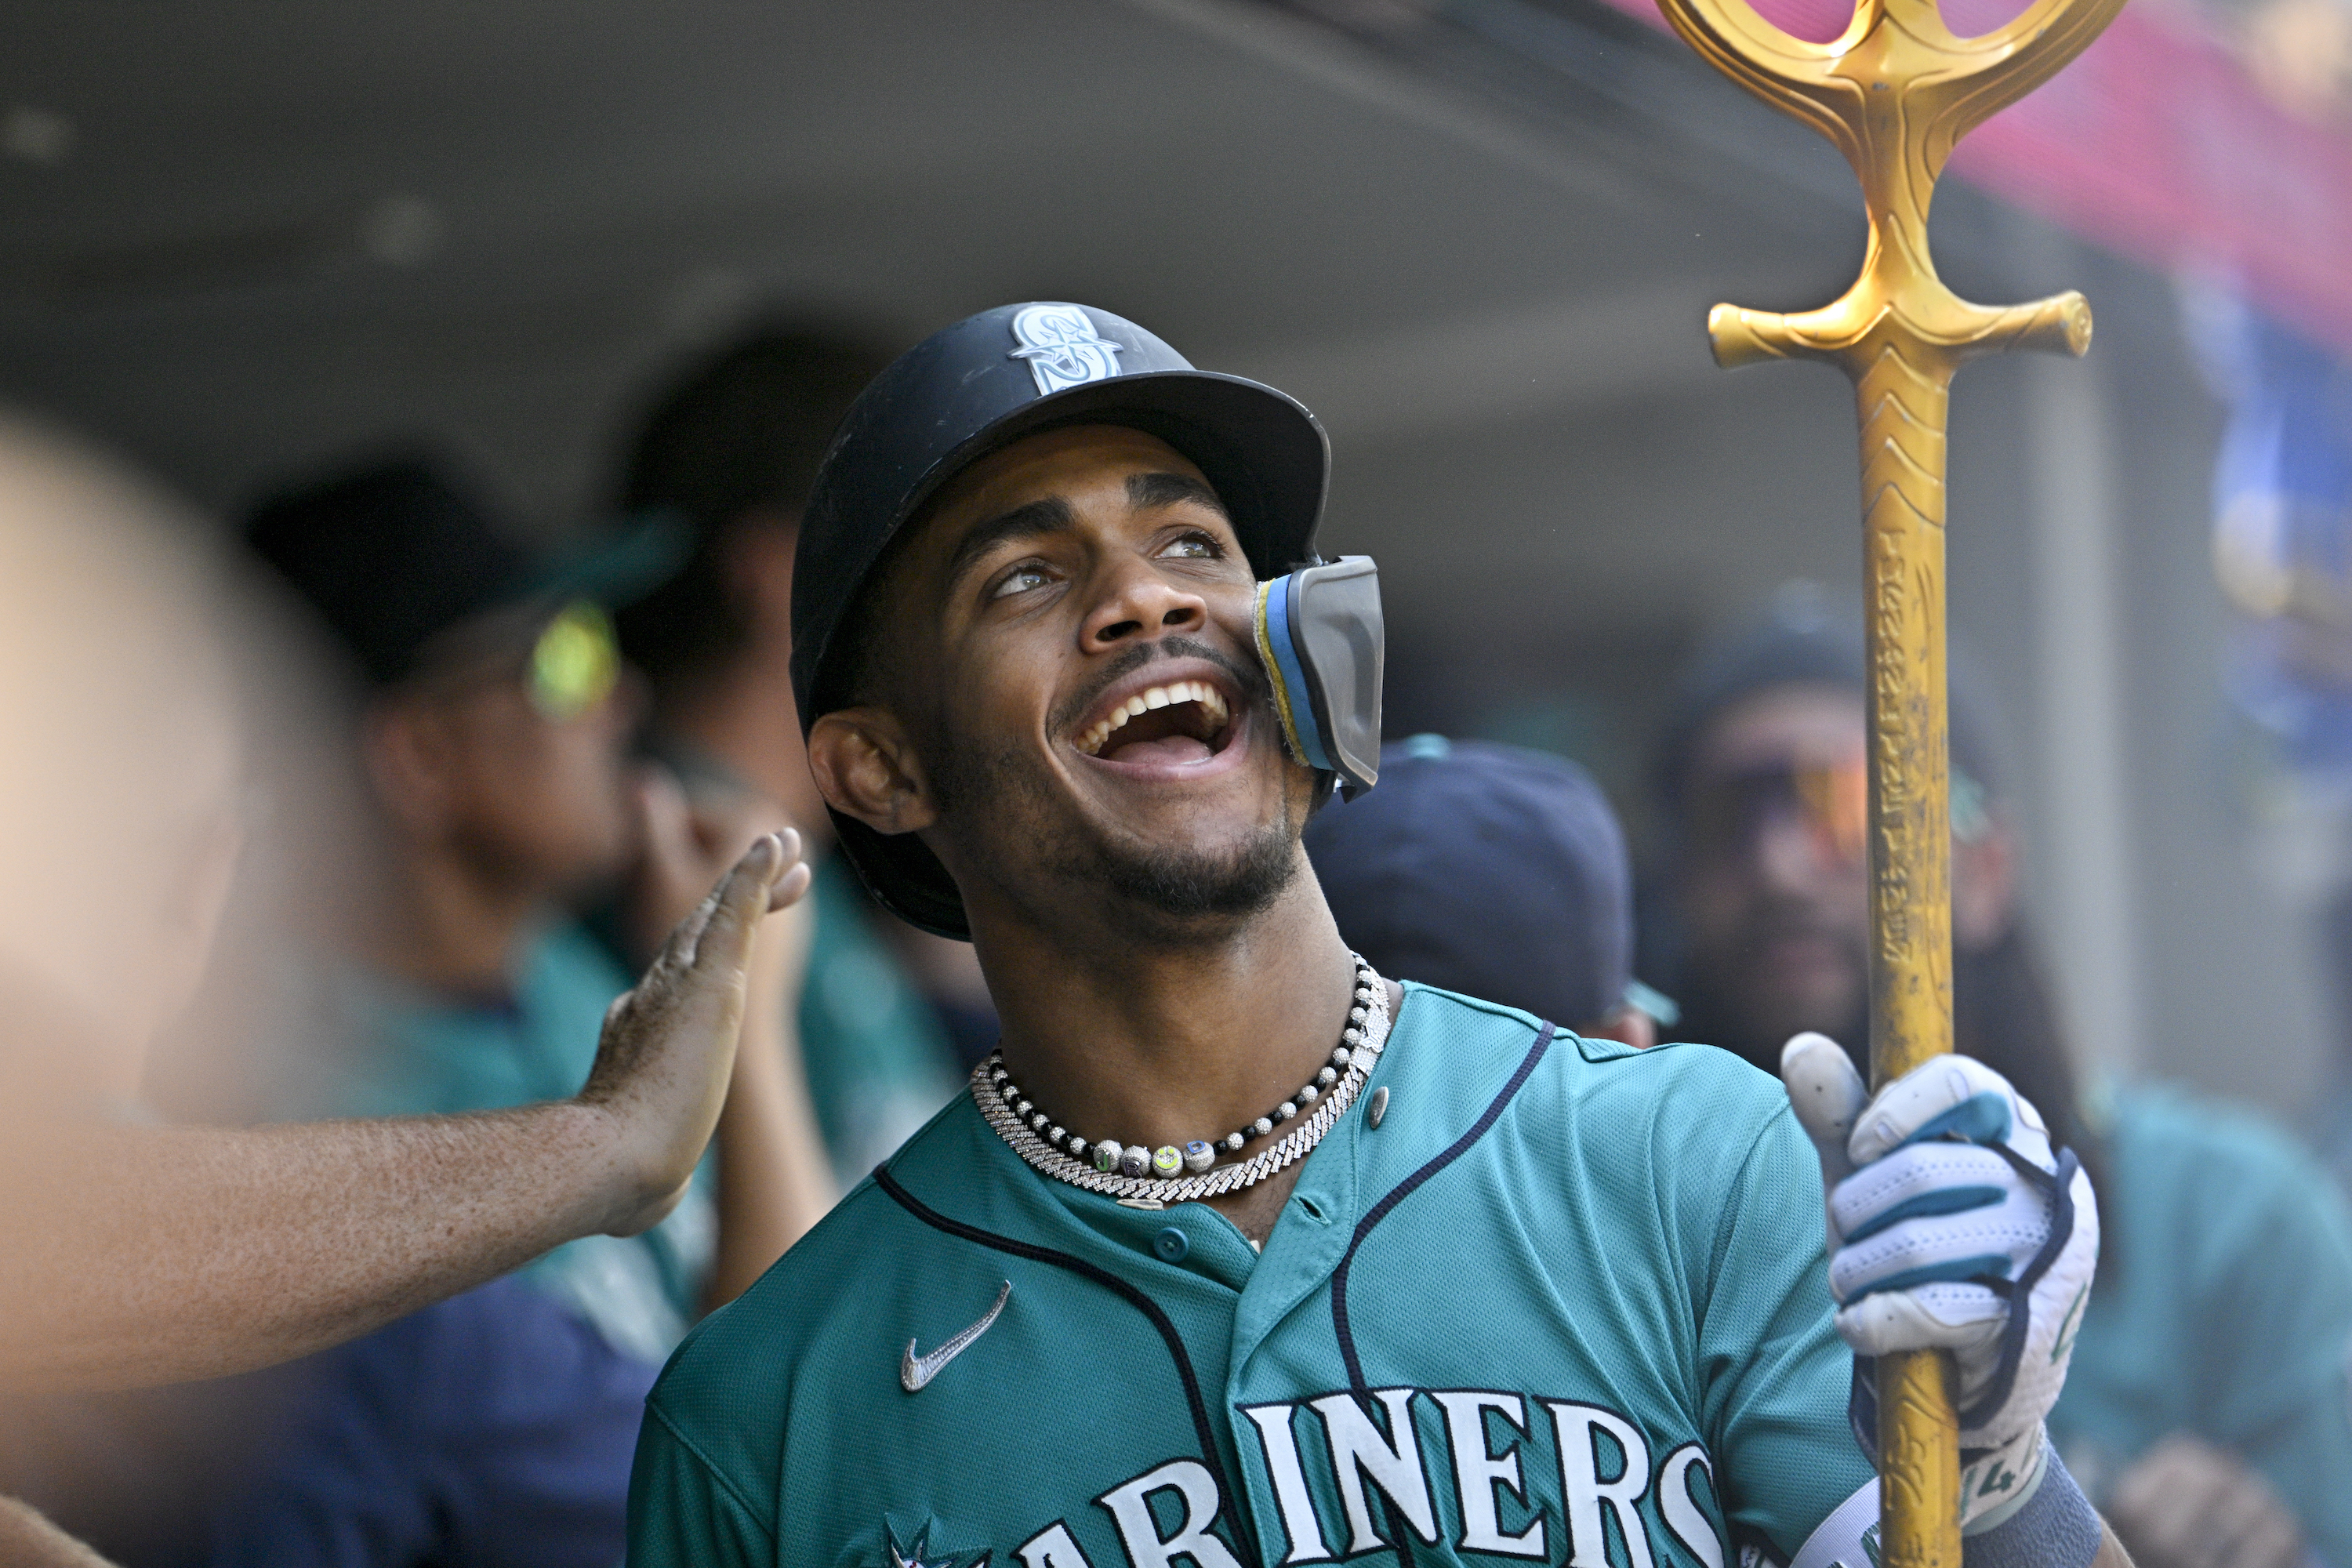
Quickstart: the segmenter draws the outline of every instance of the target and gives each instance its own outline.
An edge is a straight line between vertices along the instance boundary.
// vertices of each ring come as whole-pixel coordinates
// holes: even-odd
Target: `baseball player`
[[[814,770],[847,854],[878,900],[923,928],[974,941],[1004,1032],[970,1086],[744,1296],[694,1331],[650,1398],[631,1492],[634,1563],[1063,1568],[1220,1568],[1338,1561],[1608,1564],[1863,1563],[1875,1555],[1876,1480],[1848,1421],[1856,1348],[1949,1348],[1958,1361],[1968,1563],[2080,1566],[2114,1549],[2042,1436],[2097,1250],[2090,1188],[2005,1080],[1960,1058],[1936,1062],[1864,1101],[1843,1052],[1817,1037],[1791,1043],[1789,1089],[1717,1050],[1586,1039],[1515,1010],[1381,977],[1347,949],[1298,844],[1304,822],[1333,788],[1363,789],[1377,774],[1379,613],[1369,562],[1315,560],[1328,448],[1308,412],[1270,387],[1196,370],[1152,333],[1094,308],[1042,302],[974,315],[908,351],[860,396],[825,459],[797,552],[793,671]]]

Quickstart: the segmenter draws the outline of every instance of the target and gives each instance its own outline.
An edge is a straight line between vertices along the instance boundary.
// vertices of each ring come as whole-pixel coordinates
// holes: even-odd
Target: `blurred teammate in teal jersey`
[[[1989,1069],[1948,1060],[1887,1090],[1844,1137],[1814,1117],[1832,1159],[1862,1167],[1832,1191],[1840,1243],[1824,1279],[1822,1167],[1780,1084],[1717,1050],[1584,1038],[1511,1008],[1385,979],[1349,953],[1298,841],[1339,770],[1307,751],[1377,676],[1377,622],[1322,619],[1300,582],[1260,585],[1312,560],[1328,462],[1320,426],[1272,388],[1195,370],[1158,337],[1104,310],[1044,301],[982,312],[909,350],[859,396],[820,472],[795,560],[793,676],[813,766],[846,856],[881,902],[929,930],[972,940],[1003,1026],[1002,1056],[750,1291],[688,1337],[649,1400],[631,1494],[631,1559],[640,1568],[743,1563],[1175,1568],[1339,1560],[1730,1564],[1745,1551],[1804,1568],[1864,1562],[1875,1547],[1876,1480],[1847,1423],[1853,1342],[1953,1348],[1964,1410],[1966,1561],[2081,1568],[2115,1550],[2042,1433],[2097,1245],[2094,1200],[2031,1108]],[[1268,654],[1275,589],[1305,641]],[[1965,1117],[1981,1142],[1937,1139]]]
[[[658,527],[627,530],[583,557],[549,560],[523,550],[481,505],[428,462],[404,458],[358,468],[278,495],[254,510],[247,536],[348,664],[352,700],[341,735],[366,804],[326,919],[289,962],[315,981],[307,1017],[256,1075],[274,1119],[386,1118],[498,1110],[569,1097],[587,1076],[607,1014],[630,977],[576,922],[568,905],[635,868],[635,934],[648,944],[698,899],[710,869],[774,823],[691,811],[673,783],[633,775],[626,743],[640,700],[614,649],[606,614],[670,569]],[[824,1212],[835,1191],[789,1051],[780,1002],[808,938],[806,918],[788,914],[759,933],[717,1145],[664,1220],[637,1235],[586,1235],[523,1262],[517,1274],[424,1310],[295,1368],[205,1392],[173,1426],[198,1433],[184,1464],[160,1458],[131,1468],[158,1498],[185,1494],[208,1518],[154,1531],[163,1544],[119,1552],[130,1568],[197,1551],[215,1568],[377,1568],[445,1559],[553,1564],[611,1560],[622,1548],[627,1473],[642,1399],[662,1361],[699,1315],[749,1284]],[[247,1433],[252,1454],[220,1467],[211,1431]]]
[[[2018,906],[2018,843],[2000,805],[1987,708],[1964,661],[1955,663],[1953,728],[1955,1007],[1958,1048],[1988,1061],[2041,1106],[2090,1168],[2100,1191],[2107,1248],[2050,1431],[2143,1568],[2291,1568],[2307,1548],[2327,1563],[2352,1563],[2352,1228],[2336,1188],[2305,1153],[2262,1119],[2161,1085],[2126,1083],[2079,1094],[2051,998],[2035,966]],[[1815,1028],[1859,1043],[1866,1007],[1863,642],[1859,618],[1814,592],[1790,589],[1750,627],[1702,656],[1670,727],[1661,771],[1670,856],[1661,904],[1679,950],[1660,942],[1654,961],[1685,1011],[1682,1029],[1768,1065],[1791,1032]]]
[[[545,1374],[595,1331],[514,1280],[474,1289],[579,1236],[636,1234],[670,1211],[709,1139],[736,1056],[745,960],[760,907],[806,885],[768,843],[730,881],[731,911],[682,935],[626,1003],[596,1018],[604,1044],[571,1086],[542,1102],[480,1114],[257,1127],[163,1126],[152,1088],[193,1028],[240,1046],[268,1029],[270,984],[251,959],[300,948],[320,908],[295,899],[282,873],[299,844],[347,841],[327,831],[299,840],[297,824],[348,828],[297,769],[276,767],[305,716],[284,678],[311,650],[273,638],[274,607],[216,557],[217,532],[91,450],[0,418],[0,618],[10,651],[0,702],[14,745],[0,818],[0,881],[11,893],[0,923],[0,1174],[10,1267],[0,1274],[0,1493],[22,1492],[124,1563],[199,1561],[206,1512],[274,1436],[218,1380],[343,1342],[401,1317],[395,1339],[427,1321],[530,1352],[500,1370],[470,1358],[469,1373],[527,1370],[541,1414],[573,1393]],[[498,1445],[498,1464],[456,1467],[476,1498],[495,1493],[514,1462],[541,1463],[580,1436],[609,1445],[606,1562],[619,1553],[619,1495],[648,1365],[614,1429]],[[0,1496],[0,1562],[88,1565],[97,1558]],[[507,1509],[499,1522],[541,1549],[583,1522]],[[395,1406],[423,1426],[436,1418],[413,1379],[396,1385]],[[316,868],[331,909],[354,891],[332,863]],[[145,1397],[122,1389],[201,1377],[215,1381]],[[308,1560],[273,1552],[271,1568]]]
[[[427,460],[403,458],[353,468],[270,498],[253,510],[247,542],[316,616],[357,678],[353,745],[377,834],[358,864],[347,954],[324,954],[323,1046],[297,1052],[275,1087],[278,1116],[446,1114],[552,1099],[586,1070],[605,1008],[627,986],[629,969],[607,956],[570,915],[568,905],[635,871],[631,966],[691,902],[691,890],[772,820],[696,818],[659,775],[632,776],[626,745],[641,699],[616,654],[605,607],[635,599],[675,568],[676,545],[648,522],[576,559],[533,559],[480,502]],[[644,1237],[575,1241],[531,1265],[530,1277],[592,1322],[617,1352],[658,1362],[704,1309],[739,1290],[822,1213],[830,1195],[798,1087],[781,1074],[789,1041],[766,1028],[743,1054],[719,1142],[731,1152],[663,1225]],[[806,936],[805,916],[787,916],[766,930],[754,996],[784,991]]]

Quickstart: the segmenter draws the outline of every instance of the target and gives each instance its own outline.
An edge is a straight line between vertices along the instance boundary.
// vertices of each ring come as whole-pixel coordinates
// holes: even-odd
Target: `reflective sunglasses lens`
[[[603,609],[592,603],[580,600],[563,608],[539,636],[530,658],[529,683],[532,704],[544,717],[562,722],[575,719],[605,700],[618,682],[619,658],[612,626]]]
[[[1798,768],[1791,771],[1793,791],[1808,821],[1827,852],[1843,861],[1858,862],[1864,855],[1867,829],[1867,776],[1864,763],[1859,757],[1845,764]]]
[[[1767,828],[1777,823],[1796,826],[1810,837],[1821,856],[1838,863],[1858,863],[1865,853],[1867,821],[1867,777],[1864,762],[1858,757],[1850,763],[1766,769],[1703,780],[1692,793],[1690,819],[1695,844],[1705,852],[1737,855],[1751,852]]]

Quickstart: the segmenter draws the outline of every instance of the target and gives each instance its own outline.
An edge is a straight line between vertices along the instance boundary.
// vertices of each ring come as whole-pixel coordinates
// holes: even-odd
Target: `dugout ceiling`
[[[10,389],[126,439],[214,501],[237,495],[257,471],[404,423],[458,431],[551,511],[586,494],[590,455],[635,371],[761,299],[852,316],[899,334],[1008,297],[1081,292],[1127,310],[1211,362],[1263,361],[1370,434],[1692,378],[1706,365],[1684,325],[1722,283],[1801,300],[1844,265],[1813,219],[1853,207],[1825,150],[1706,172],[1699,145],[1600,99],[1526,117],[1479,105],[1462,82],[1423,84],[1294,17],[1245,5],[1168,7],[1060,0],[977,4],[420,0],[326,8],[289,0],[86,0],[70,7],[9,5],[10,59],[0,69],[0,363]],[[1603,31],[1567,37],[1645,64],[1652,83],[1685,81],[1674,112],[1712,100],[1755,122],[1622,19],[1597,16]],[[1730,192],[1734,205],[1695,224],[1693,201]]]

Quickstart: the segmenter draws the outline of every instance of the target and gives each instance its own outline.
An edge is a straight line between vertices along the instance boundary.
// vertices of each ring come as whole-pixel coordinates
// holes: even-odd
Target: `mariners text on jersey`
[[[1720,1568],[1754,1545],[1783,1562],[1872,1475],[1845,1423],[1851,1358],[1830,1327],[1819,1167],[1776,1082],[1718,1050],[1665,1046],[1647,1052],[1549,1030],[1522,1014],[1412,985],[1370,1085],[1391,1091],[1377,1130],[1358,1104],[1309,1158],[1263,1255],[1204,1205],[1139,1210],[1032,1173],[960,1098],[746,1294],[688,1338],[650,1399],[630,1501],[633,1563],[1094,1568],[1224,1568],[1347,1560]]]

